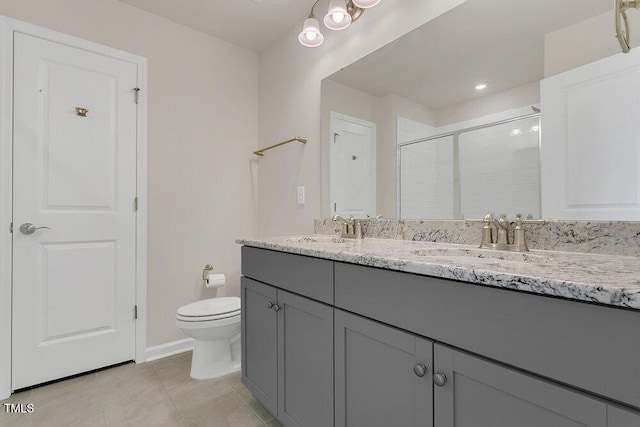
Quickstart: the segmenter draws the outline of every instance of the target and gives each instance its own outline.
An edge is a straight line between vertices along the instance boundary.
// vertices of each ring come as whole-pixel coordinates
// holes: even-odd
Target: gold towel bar
[[[306,144],[308,140],[308,138],[306,137],[302,137],[298,136],[289,140],[270,146],[259,150],[254,152],[254,154],[260,156],[264,156],[264,152],[282,145],[290,143],[296,141]]]

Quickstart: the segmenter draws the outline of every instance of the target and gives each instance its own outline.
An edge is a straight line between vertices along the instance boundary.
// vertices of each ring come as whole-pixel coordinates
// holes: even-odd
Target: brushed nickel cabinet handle
[[[436,385],[441,387],[445,385],[447,381],[447,378],[445,374],[441,373],[437,373],[433,375],[433,380]]]
[[[427,372],[427,369],[425,365],[421,364],[416,364],[413,369],[416,376],[420,377],[424,377]]]

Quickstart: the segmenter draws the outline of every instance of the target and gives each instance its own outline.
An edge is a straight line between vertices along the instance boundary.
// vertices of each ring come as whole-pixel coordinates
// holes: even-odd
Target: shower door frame
[[[460,219],[460,178],[459,145],[459,138],[461,134],[517,121],[535,118],[541,119],[541,112],[534,112],[534,113],[522,115],[468,127],[423,138],[421,138],[397,144],[396,155],[396,170],[397,176],[396,181],[397,185],[396,190],[396,202],[397,210],[396,214],[398,219],[402,219],[401,204],[401,171],[402,173],[401,150],[403,147],[448,137],[453,137],[453,151],[454,155],[453,168],[453,176],[454,208],[454,216],[458,216],[458,218],[447,218],[450,219]],[[538,134],[538,150],[540,150],[541,140],[541,131]],[[540,176],[540,157],[538,154],[538,172]],[[539,181],[539,204],[541,204],[541,190]],[[541,212],[541,205],[538,210]]]

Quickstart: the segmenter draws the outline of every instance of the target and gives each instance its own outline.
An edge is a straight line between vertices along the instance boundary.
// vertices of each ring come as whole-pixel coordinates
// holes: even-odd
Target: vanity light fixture
[[[366,9],[374,6],[378,4],[381,0],[329,0],[329,4],[327,13],[324,17],[323,22],[326,27],[333,30],[341,30],[345,29],[358,19]],[[319,23],[314,14],[315,8],[321,0],[316,0],[312,6],[310,14],[303,24],[303,28],[298,37],[300,43],[307,47],[316,47],[321,45],[324,41],[324,37],[321,33]]]
[[[334,30],[341,30],[346,28],[350,25],[352,21],[352,17],[348,13],[346,8],[346,4],[344,0],[330,0],[329,5],[328,11],[324,18],[324,23],[327,28]]]
[[[637,9],[640,8],[640,1],[634,0],[615,0],[615,15],[616,37],[620,44],[623,53],[627,53],[631,50],[630,37],[630,30],[629,21],[626,12],[628,9],[633,8]],[[622,28],[624,24],[624,29]]]
[[[379,0],[353,0],[354,5],[360,8],[364,9],[372,7],[376,5],[381,1]]]
[[[300,43],[308,47],[316,47],[321,45],[324,41],[324,37],[320,31],[318,22],[312,12],[309,16],[304,22],[303,29],[298,38]]]

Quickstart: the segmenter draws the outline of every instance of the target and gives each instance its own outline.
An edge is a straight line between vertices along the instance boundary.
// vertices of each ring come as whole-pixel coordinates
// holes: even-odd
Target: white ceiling
[[[120,0],[122,2],[203,32],[229,42],[254,51],[259,51],[271,43],[298,21],[301,27],[313,4],[313,0],[132,0]]]
[[[395,94],[435,109],[441,108],[539,80],[544,77],[544,35],[548,33],[613,9],[613,2],[600,0],[469,0],[463,4],[329,77],[333,80],[377,97]],[[479,82],[488,83],[488,88],[480,93],[474,89]]]
[[[396,94],[433,108],[440,108],[543,79],[544,55],[544,34],[580,21],[612,9],[612,2],[600,0],[468,0],[463,4],[331,76],[333,80],[377,96]],[[119,0],[128,4],[254,51],[260,51],[298,22],[301,26],[315,0]],[[472,89],[479,81],[489,84],[488,89],[480,93]]]

